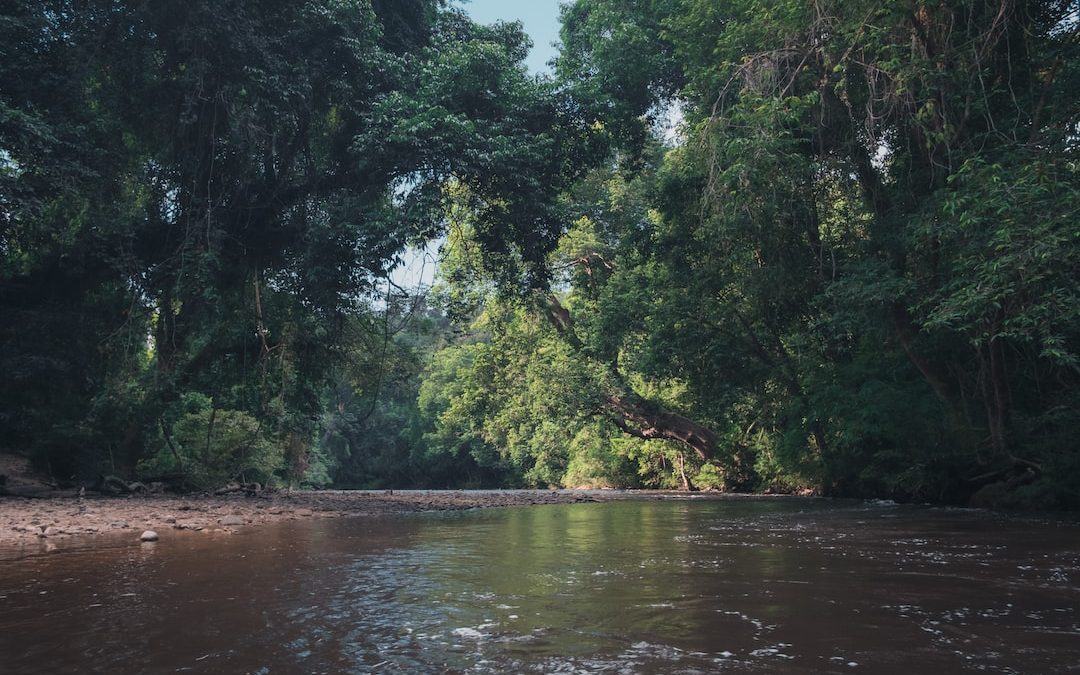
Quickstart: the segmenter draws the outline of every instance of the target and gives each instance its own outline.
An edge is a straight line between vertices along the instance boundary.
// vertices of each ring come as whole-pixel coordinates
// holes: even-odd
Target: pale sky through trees
[[[533,73],[549,71],[547,62],[555,56],[557,51],[554,44],[558,39],[559,27],[559,0],[459,0],[456,4],[465,8],[472,18],[480,23],[489,24],[498,21],[521,21],[525,31],[533,41],[533,48],[525,62]]]
[[[499,21],[521,21],[526,32],[534,42],[526,63],[532,73],[550,72],[547,62],[555,57],[557,50],[554,43],[558,40],[560,0],[459,0],[456,4],[465,8],[473,19],[485,25]],[[402,263],[391,274],[392,281],[403,287],[430,286],[433,281],[440,242],[436,240],[422,250],[411,248],[404,253]]]

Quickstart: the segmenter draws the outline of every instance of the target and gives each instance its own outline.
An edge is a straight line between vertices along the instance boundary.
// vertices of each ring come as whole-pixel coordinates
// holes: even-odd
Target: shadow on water
[[[966,511],[789,500],[611,502],[348,520],[303,521],[255,528],[234,536],[179,533],[151,546],[104,538],[34,554],[7,552],[0,559],[0,661],[4,673],[117,672],[277,673],[282,672],[896,672],[1075,672],[1080,666],[1080,527],[1075,523]]]

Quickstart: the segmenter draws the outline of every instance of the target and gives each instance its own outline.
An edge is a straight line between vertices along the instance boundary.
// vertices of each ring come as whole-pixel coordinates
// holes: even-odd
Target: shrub
[[[173,426],[170,439],[164,439],[163,447],[147,461],[140,464],[139,471],[143,476],[179,475],[189,484],[202,489],[214,489],[232,481],[270,483],[276,482],[276,473],[285,465],[282,445],[269,438],[255,418],[241,411],[211,408],[185,413]]]

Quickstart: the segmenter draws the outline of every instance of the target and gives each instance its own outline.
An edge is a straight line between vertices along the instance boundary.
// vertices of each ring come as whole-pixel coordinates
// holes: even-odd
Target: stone
[[[147,530],[142,533],[140,537],[140,541],[145,542],[155,542],[159,540],[159,535],[155,531],[151,530]]]
[[[302,517],[312,516],[313,514],[312,510],[307,508],[299,508],[294,511],[294,514],[298,516],[304,516]]]
[[[45,528],[43,535],[47,537],[63,534],[63,530],[57,527],[51,526]]]
[[[245,521],[240,516],[232,515],[228,515],[221,519],[220,523],[225,526],[237,526],[244,525]]]
[[[110,523],[111,527],[124,529],[129,527],[129,524],[125,521],[120,520],[118,521],[114,521]]]

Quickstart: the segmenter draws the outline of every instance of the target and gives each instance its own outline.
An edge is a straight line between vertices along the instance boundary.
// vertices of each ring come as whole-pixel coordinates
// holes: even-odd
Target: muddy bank
[[[144,530],[154,530],[163,540],[173,531],[235,531],[241,528],[265,523],[308,518],[357,517],[411,512],[596,501],[617,496],[590,491],[513,490],[508,491],[282,491],[248,497],[242,495],[181,497],[160,495],[122,497],[66,496],[41,498],[0,497],[0,543],[32,542],[45,538],[63,538],[129,531],[136,540]]]

